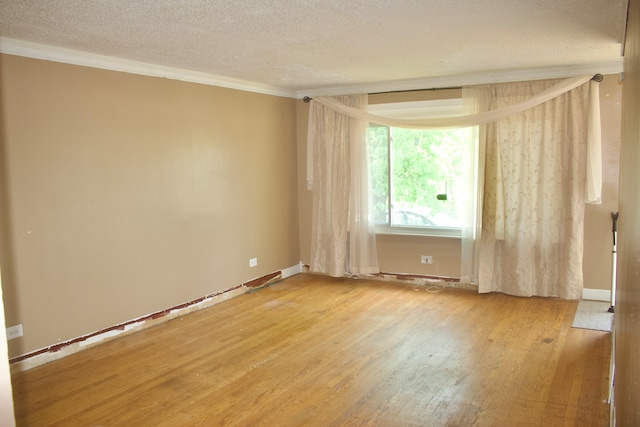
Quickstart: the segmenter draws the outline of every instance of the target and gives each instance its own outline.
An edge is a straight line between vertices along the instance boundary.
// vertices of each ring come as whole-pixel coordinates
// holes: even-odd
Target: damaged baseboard
[[[424,285],[429,286],[436,284],[446,287],[470,290],[477,290],[478,288],[476,284],[463,282],[458,278],[442,276],[436,276],[415,274],[397,273],[382,272],[375,274],[363,275],[362,278],[391,282],[396,282],[422,286]]]
[[[425,286],[431,286],[436,285],[453,288],[471,290],[478,290],[477,284],[464,281],[458,278],[443,276],[424,275],[408,273],[399,273],[382,272],[372,274],[346,275],[353,279],[361,279],[400,283],[412,285]],[[313,274],[319,274],[310,271],[309,265],[305,264],[302,267],[302,272],[309,272]]]
[[[9,360],[12,373],[27,370],[51,362],[101,343],[114,339],[120,336],[145,329],[158,324],[217,304],[259,288],[264,287],[299,273],[303,272],[303,265],[300,263],[291,267],[245,282],[240,285],[163,310],[156,312],[79,337],[21,355]]]

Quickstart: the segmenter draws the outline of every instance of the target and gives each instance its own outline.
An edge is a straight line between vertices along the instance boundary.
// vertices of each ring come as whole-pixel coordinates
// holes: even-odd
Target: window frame
[[[430,100],[386,103],[370,104],[369,109],[370,113],[386,117],[408,119],[430,117],[447,117],[462,114],[462,97],[449,98]],[[375,234],[380,235],[396,235],[419,236],[453,238],[462,238],[463,227],[429,226],[392,225],[390,199],[389,201],[389,216],[386,224],[375,224]],[[387,170],[391,172],[392,154],[392,138],[388,134],[387,141]],[[388,192],[392,190],[392,174],[388,172],[387,177]]]

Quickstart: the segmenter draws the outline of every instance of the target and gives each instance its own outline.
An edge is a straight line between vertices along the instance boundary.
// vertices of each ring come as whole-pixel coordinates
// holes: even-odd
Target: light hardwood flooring
[[[16,417],[19,426],[524,426],[608,426],[608,375],[611,340],[610,333],[570,328],[578,302],[553,299],[513,297],[501,294],[484,294],[447,288],[437,293],[426,292],[424,287],[360,280],[341,280],[302,273],[260,290],[86,350],[13,376]]]

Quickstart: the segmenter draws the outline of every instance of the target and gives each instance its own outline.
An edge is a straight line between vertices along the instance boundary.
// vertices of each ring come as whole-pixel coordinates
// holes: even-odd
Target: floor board
[[[276,284],[21,373],[13,375],[16,418],[19,426],[63,425],[68,426],[186,426],[190,425],[273,426],[608,426],[608,365],[611,343],[610,333],[570,328],[577,302],[554,299],[513,297],[500,294],[483,294],[447,288],[438,293],[425,292],[425,288],[381,282],[333,279],[303,273]]]

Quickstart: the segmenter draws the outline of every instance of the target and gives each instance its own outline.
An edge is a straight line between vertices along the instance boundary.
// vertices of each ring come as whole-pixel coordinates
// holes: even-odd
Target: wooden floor
[[[570,328],[577,302],[549,299],[512,297],[500,294],[479,295],[473,292],[450,289],[430,294],[423,288],[379,282],[341,280],[301,274],[266,288],[21,373],[13,376],[17,424],[26,426],[378,426],[608,426],[608,377],[610,333]]]

